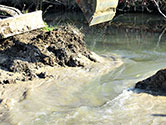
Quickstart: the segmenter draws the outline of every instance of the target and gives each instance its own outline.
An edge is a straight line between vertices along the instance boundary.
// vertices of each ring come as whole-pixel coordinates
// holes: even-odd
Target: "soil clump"
[[[150,77],[144,80],[137,83],[136,84],[135,88],[143,89],[146,90],[154,92],[165,92],[166,90],[166,69],[162,69],[157,72],[157,73]]]

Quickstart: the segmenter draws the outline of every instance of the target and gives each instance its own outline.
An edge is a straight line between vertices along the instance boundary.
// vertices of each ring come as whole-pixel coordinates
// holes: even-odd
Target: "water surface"
[[[132,30],[109,27],[102,29],[100,25],[92,28],[88,27],[85,22],[84,17],[80,14],[72,14],[70,13],[63,16],[62,15],[55,19],[53,15],[47,20],[51,25],[55,25],[59,19],[59,24],[67,21],[74,24],[83,29],[85,36],[85,40],[89,49],[104,57],[111,57],[112,55],[116,55],[120,57],[125,64],[103,76],[89,81],[77,87],[71,86],[66,86],[69,84],[75,84],[80,82],[84,82],[84,80],[75,81],[73,80],[68,81],[68,84],[62,82],[55,85],[50,84],[56,81],[51,81],[44,82],[48,85],[32,91],[31,92],[27,99],[15,105],[13,112],[15,120],[21,125],[56,125],[108,125],[151,125],[166,124],[166,96],[155,96],[133,89],[136,82],[144,79],[153,74],[158,70],[166,67],[166,37],[165,33],[159,40],[160,33],[147,32],[140,30]],[[147,22],[148,19],[154,20],[158,20],[159,17],[154,15],[130,14],[131,15],[125,15],[115,19],[114,21],[129,22],[140,24]],[[70,93],[70,90],[76,90],[75,93]],[[61,91],[67,88],[66,92]]]

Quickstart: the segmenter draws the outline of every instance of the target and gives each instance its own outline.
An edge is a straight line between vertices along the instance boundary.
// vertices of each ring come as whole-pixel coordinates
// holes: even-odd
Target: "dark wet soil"
[[[0,50],[0,69],[2,69],[7,74],[8,78],[2,78],[0,82],[2,84],[13,83],[17,81],[18,80],[24,81],[31,80],[36,77],[41,78],[50,77],[47,75],[47,71],[39,73],[38,74],[33,71],[37,70],[43,67],[48,66],[55,67],[53,66],[72,67],[83,67],[86,65],[86,61],[88,60],[92,62],[96,62],[95,58],[91,55],[91,52],[87,49],[83,38],[83,34],[76,28],[74,26],[68,25],[66,26],[61,26],[52,30],[53,31],[39,30],[33,31],[19,35],[15,36],[2,40],[1,39]],[[19,77],[14,78],[16,79],[10,79],[14,73],[18,73],[21,74],[21,78]]]
[[[157,73],[150,77],[144,80],[137,83],[136,84],[135,88],[143,89],[145,90],[149,90],[153,92],[165,92],[166,90],[166,69],[162,69],[157,72]]]

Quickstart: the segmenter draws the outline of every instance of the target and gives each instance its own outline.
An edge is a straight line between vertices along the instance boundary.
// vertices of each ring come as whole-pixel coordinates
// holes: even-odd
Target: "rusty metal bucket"
[[[87,20],[90,26],[101,23],[106,22],[112,20],[112,19],[115,15],[116,11],[116,8],[118,4],[118,0],[76,0],[77,3],[81,9],[85,16],[85,17]]]

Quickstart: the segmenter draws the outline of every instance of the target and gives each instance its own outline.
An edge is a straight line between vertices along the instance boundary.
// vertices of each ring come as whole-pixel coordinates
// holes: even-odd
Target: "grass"
[[[55,27],[51,26],[49,26],[45,21],[45,28],[44,26],[43,30],[48,31],[53,31],[54,28],[55,30]]]

